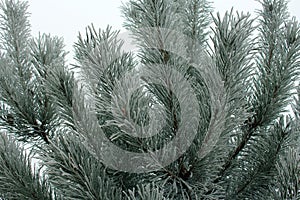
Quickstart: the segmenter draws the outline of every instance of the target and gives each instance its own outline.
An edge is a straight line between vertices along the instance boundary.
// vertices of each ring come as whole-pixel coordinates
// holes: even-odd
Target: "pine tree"
[[[71,65],[66,64],[63,39],[44,34],[35,37],[31,35],[27,2],[19,0],[3,0],[0,5],[0,128],[1,132],[0,147],[0,199],[109,199],[157,200],[173,199],[300,199],[299,149],[300,89],[298,83],[300,65],[300,31],[298,22],[289,16],[286,0],[260,0],[261,8],[254,17],[244,13],[229,11],[223,16],[212,14],[212,3],[206,0],[131,0],[123,5],[122,10],[125,20],[124,26],[133,38],[136,50],[126,49],[119,31],[115,31],[109,26],[103,30],[88,26],[84,35],[80,34],[75,45],[75,63]]]

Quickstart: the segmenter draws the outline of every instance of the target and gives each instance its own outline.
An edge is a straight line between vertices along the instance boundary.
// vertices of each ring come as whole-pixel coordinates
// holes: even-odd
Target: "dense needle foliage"
[[[79,34],[75,49],[74,63],[69,66],[66,62],[63,39],[44,34],[35,37],[31,36],[27,2],[19,0],[3,0],[0,5],[0,199],[88,199],[117,199],[149,200],[184,199],[300,199],[299,145],[300,91],[298,84],[300,68],[300,31],[297,19],[289,17],[287,0],[260,0],[261,7],[257,11],[255,16],[230,10],[224,16],[212,14],[212,3],[206,0],[130,0],[121,9],[125,19],[124,25],[136,47],[131,49],[124,44],[128,39],[110,27],[98,30],[92,25],[87,27],[85,34]]]

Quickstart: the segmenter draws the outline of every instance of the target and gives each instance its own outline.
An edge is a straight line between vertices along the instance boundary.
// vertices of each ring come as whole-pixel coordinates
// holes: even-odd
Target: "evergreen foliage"
[[[257,11],[257,17],[231,10],[223,16],[212,14],[212,3],[206,0],[130,0],[121,8],[125,19],[124,27],[130,32],[138,50],[134,52],[124,52],[124,39],[109,26],[103,30],[98,30],[92,25],[87,27],[85,34],[80,34],[75,45],[75,63],[70,66],[66,65],[63,39],[44,34],[35,37],[31,36],[27,2],[19,0],[3,0],[0,5],[0,198],[4,200],[15,199],[131,199],[135,200],[200,199],[300,199],[299,143],[300,91],[298,84],[300,68],[300,27],[296,19],[289,16],[287,0],[260,0],[261,9]]]

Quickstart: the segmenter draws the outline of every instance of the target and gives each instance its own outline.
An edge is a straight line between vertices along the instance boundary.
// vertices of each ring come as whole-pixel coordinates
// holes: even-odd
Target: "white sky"
[[[31,14],[30,20],[32,27],[32,32],[34,36],[37,36],[39,32],[44,33],[49,33],[56,36],[63,37],[66,45],[66,50],[72,52],[74,42],[77,40],[78,32],[84,33],[85,27],[93,23],[97,29],[100,28],[105,28],[108,24],[114,27],[112,29],[120,29],[124,31],[122,27],[123,19],[121,16],[120,8],[122,2],[126,2],[129,0],[53,0],[29,0],[29,11]],[[254,0],[212,0],[214,3],[215,11],[220,11],[221,14],[233,7],[237,10],[247,12],[253,13],[255,9],[261,8],[258,2]],[[292,16],[296,16],[299,21],[300,19],[300,0],[290,0],[289,6],[289,10]],[[68,60],[72,62],[70,53]]]

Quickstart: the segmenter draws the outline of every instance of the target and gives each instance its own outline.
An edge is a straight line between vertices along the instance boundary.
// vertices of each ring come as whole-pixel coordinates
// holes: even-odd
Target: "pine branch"
[[[218,13],[215,17],[210,15],[211,9],[210,2],[205,0],[131,0],[122,6],[125,19],[125,28],[131,32],[139,50],[137,54],[122,52],[123,44],[118,32],[109,27],[97,30],[93,25],[87,27],[85,34],[79,34],[75,47],[76,73],[66,67],[64,46],[61,38],[43,34],[31,40],[27,9],[28,3],[17,0],[6,0],[0,3],[0,127],[17,138],[12,138],[4,134],[0,141],[0,198],[7,199],[125,199],[276,199],[297,198],[299,181],[299,159],[297,155],[299,136],[299,94],[295,97],[294,110],[295,118],[283,117],[292,100],[300,66],[300,24],[293,18],[289,20],[286,0],[260,0],[263,9],[258,12],[259,16],[257,29],[253,25],[255,21],[248,14],[227,12],[222,19]],[[23,149],[16,139],[28,142],[42,142],[48,144],[36,146],[36,154]],[[42,165],[41,171],[31,166],[32,158],[36,155]],[[128,153],[150,155],[148,165],[138,155],[133,158]],[[171,154],[174,158],[168,165],[160,162]],[[177,137],[190,145],[182,152],[184,144],[177,141]],[[209,36],[212,42],[211,48],[206,42]],[[131,173],[132,166],[136,166],[137,173]],[[259,34],[256,39],[252,34],[257,30]],[[188,133],[196,133],[192,139]],[[212,21],[214,27],[207,29]],[[110,149],[111,144],[119,148]],[[148,168],[153,171],[142,171]]]
[[[45,178],[36,169],[32,169],[32,155],[25,153],[25,149],[12,138],[2,133],[0,141],[0,192],[2,196],[6,199],[34,199],[38,200],[43,199],[56,199],[52,189]]]
[[[28,72],[29,68],[29,64],[28,55],[29,57],[28,41],[30,37],[30,27],[28,19],[29,14],[27,13],[28,3],[24,2],[12,0],[6,0],[1,3],[0,8],[2,12],[0,16],[1,20],[0,26],[1,30],[0,36],[2,47],[6,54],[10,58],[22,81],[23,87],[25,86],[26,80],[30,75]]]
[[[278,48],[279,44],[284,45],[288,37],[284,37],[283,41],[279,41],[283,37],[281,36],[276,37],[264,34],[269,33],[271,34],[280,32],[283,21],[275,26],[271,26],[274,30],[262,30],[262,40],[268,41],[269,48],[261,48],[263,52],[259,55],[264,55],[265,51],[267,56],[259,57],[259,70],[262,70],[262,83],[255,83],[255,100],[253,108],[255,115],[247,120],[243,128],[244,132],[241,142],[239,144],[231,154],[229,158],[225,164],[221,174],[230,168],[231,162],[236,159],[239,154],[246,146],[248,142],[259,127],[267,126],[269,124],[274,120],[279,117],[283,110],[288,104],[290,100],[290,92],[293,88],[293,85],[295,78],[299,73],[297,67],[294,63],[299,59],[298,54],[294,51],[294,47],[281,48],[276,50],[276,55],[282,57],[283,62],[279,65],[276,61],[272,61],[272,70],[269,65],[270,59],[270,52],[272,52],[275,45],[274,40],[278,40],[276,43]],[[270,21],[274,20],[277,22],[284,19],[278,18],[283,14],[280,10],[276,11],[278,16],[271,15],[266,15],[266,13],[261,13],[262,17],[266,17],[265,21]],[[275,7],[282,9],[281,5],[278,1]],[[268,4],[264,6],[264,10],[271,5]],[[273,40],[269,40],[263,37],[268,37],[273,38]],[[259,102],[264,104],[263,105],[255,104]],[[268,69],[265,75],[264,69]],[[289,56],[289,54],[295,54],[294,56]],[[266,44],[265,42],[261,42],[262,45]],[[265,63],[267,64],[262,66],[261,63]],[[294,44],[294,45],[298,48],[298,44]],[[295,29],[293,35],[297,32]],[[269,79],[271,75],[273,79]],[[275,67],[282,67],[282,69]],[[276,82],[273,84],[269,82]],[[269,27],[269,24],[265,25]],[[264,66],[267,68],[262,68]]]
[[[276,199],[298,199],[300,195],[299,192],[299,159],[298,154],[296,149],[290,148],[285,156],[280,156],[279,160],[276,164],[276,168],[278,172],[279,176],[276,177],[274,181],[274,186],[271,186],[271,190],[273,194],[273,198]]]
[[[49,177],[49,181],[65,199],[106,199],[108,200],[120,198],[121,191],[117,189],[117,185],[106,177],[106,169],[86,148],[83,144],[82,138],[79,137],[69,132],[67,136],[60,136],[51,142],[47,150],[43,150],[41,155],[39,158],[42,160],[42,164],[46,167],[45,172]]]
[[[249,196],[250,194],[256,198],[262,198],[265,196],[271,196],[272,193],[271,188],[277,187],[273,185],[276,181],[274,179],[277,175],[276,165],[280,160],[280,156],[286,156],[290,148],[296,145],[295,141],[298,137],[292,123],[288,118],[281,118],[274,127],[268,130],[261,130],[256,136],[256,138],[248,142],[252,144],[246,147],[242,152],[240,161],[235,164],[237,172],[244,170],[237,166],[241,165],[244,159],[247,158],[248,162],[245,172],[238,174],[243,174],[243,177],[237,178],[232,177],[231,179],[236,179],[237,187],[232,184],[231,188],[236,188],[236,192],[232,193],[233,197],[242,198]]]
[[[1,70],[4,74],[1,74],[1,84],[0,95],[3,102],[8,106],[10,111],[14,116],[13,122],[7,121],[8,123],[4,124],[4,128],[9,128],[10,131],[16,133],[21,140],[26,141],[42,140],[49,145],[49,138],[51,130],[56,125],[52,123],[54,112],[53,104],[49,99],[45,86],[45,82],[47,78],[47,72],[52,65],[57,65],[64,64],[64,58],[65,54],[62,49],[63,45],[61,40],[44,35],[39,37],[39,39],[30,41],[30,33],[27,9],[27,2],[11,1],[7,1],[1,3],[2,14],[1,33],[1,38],[2,46],[5,51],[4,57],[1,61]]]
[[[185,1],[185,3],[179,7],[180,16],[183,22],[183,32],[189,39],[187,50],[190,58],[190,63],[194,63],[197,59],[198,55],[203,51],[205,51],[205,47],[207,46],[207,40],[209,36],[209,27],[212,20],[210,14],[213,10],[211,6],[212,2],[205,0],[193,0],[191,1]]]

